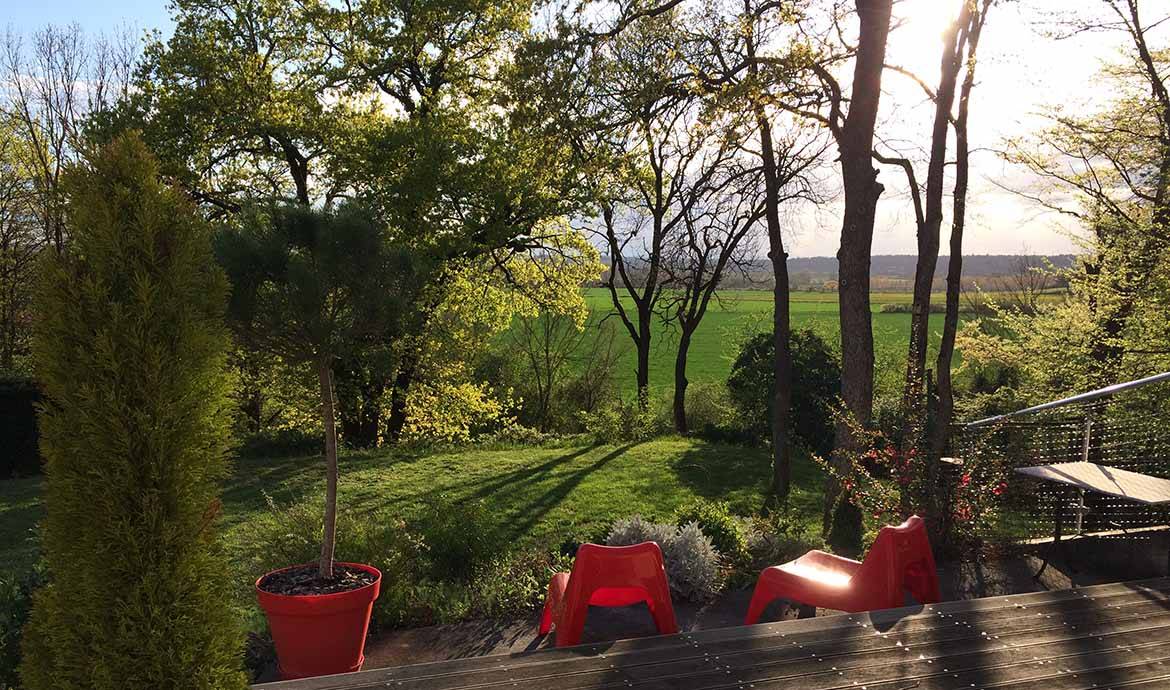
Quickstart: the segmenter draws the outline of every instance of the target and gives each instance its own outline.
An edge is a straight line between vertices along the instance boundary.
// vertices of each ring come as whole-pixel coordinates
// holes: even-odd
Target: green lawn
[[[771,330],[772,292],[763,290],[729,290],[721,293],[720,302],[713,302],[692,341],[688,365],[688,378],[693,384],[726,380],[739,345],[746,336]],[[873,293],[872,302],[875,351],[878,372],[900,372],[903,365],[911,318],[907,313],[879,313],[883,304],[910,304],[912,295],[906,293]],[[832,344],[838,339],[839,327],[837,294],[828,292],[796,292],[790,297],[793,328],[811,328]],[[656,321],[652,337],[651,387],[660,393],[673,388],[673,371],[677,340],[676,331]],[[623,391],[630,396],[634,393],[636,361],[631,342],[615,316],[609,318],[619,330],[619,343],[626,349],[620,361],[616,375]],[[612,302],[607,289],[590,287],[584,292],[591,311],[591,320],[594,325],[612,311]],[[931,344],[936,346],[942,327],[942,314],[931,316]]]
[[[465,450],[425,454],[388,451],[351,454],[341,459],[340,501],[346,511],[388,510],[407,519],[441,495],[454,500],[484,499],[492,519],[491,529],[513,546],[554,546],[568,536],[592,534],[616,518],[638,513],[648,517],[668,517],[676,508],[695,497],[728,500],[736,512],[751,513],[761,506],[770,470],[767,451],[720,445],[675,436],[627,446],[588,446]],[[229,548],[240,538],[240,527],[266,509],[264,492],[280,502],[317,498],[322,483],[323,465],[319,458],[240,459],[224,491],[224,526]],[[0,481],[0,569],[12,570],[26,566],[33,552],[26,538],[41,513],[38,479]],[[804,456],[794,457],[793,511],[819,528],[823,479],[820,469]]]

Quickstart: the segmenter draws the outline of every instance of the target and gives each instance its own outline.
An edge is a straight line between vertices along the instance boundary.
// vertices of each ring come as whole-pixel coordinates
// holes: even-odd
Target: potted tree
[[[251,210],[238,224],[219,233],[216,252],[232,283],[228,318],[242,344],[315,369],[325,441],[326,486],[320,556],[316,563],[298,564],[264,574],[256,581],[257,597],[268,618],[282,676],[287,679],[356,671],[362,666],[364,644],[373,604],[380,590],[381,574],[373,566],[334,561],[338,475],[333,368],[336,360],[393,338],[406,307],[409,289],[422,283],[412,253],[390,241],[387,229],[358,204],[347,204],[335,211],[316,210],[302,205],[278,204]]]

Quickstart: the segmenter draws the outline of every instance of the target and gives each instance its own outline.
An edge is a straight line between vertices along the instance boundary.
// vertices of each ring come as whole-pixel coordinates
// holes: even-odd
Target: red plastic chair
[[[900,526],[883,526],[863,563],[815,550],[791,562],[765,569],[759,576],[745,622],[747,626],[756,623],[769,603],[780,598],[804,605],[850,612],[859,612],[904,606],[904,591],[908,589],[918,604],[937,603],[940,599],[937,571],[923,520],[913,515]]]
[[[550,583],[540,626],[540,634],[546,634],[556,625],[556,647],[579,644],[589,606],[619,607],[644,602],[648,605],[660,634],[672,634],[678,632],[660,547],[652,541],[635,545],[618,547],[584,544],[579,547],[571,573],[562,572],[554,575]]]

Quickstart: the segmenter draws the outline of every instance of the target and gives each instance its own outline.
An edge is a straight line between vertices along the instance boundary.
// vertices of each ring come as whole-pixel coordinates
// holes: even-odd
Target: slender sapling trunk
[[[325,436],[326,486],[323,538],[319,566],[319,576],[323,579],[332,578],[336,529],[337,489],[338,480],[337,441],[335,418],[335,408],[330,361],[328,357],[323,357],[316,363],[320,389],[322,418]]]

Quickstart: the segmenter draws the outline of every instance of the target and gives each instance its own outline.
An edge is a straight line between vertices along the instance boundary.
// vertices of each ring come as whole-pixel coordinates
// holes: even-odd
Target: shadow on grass
[[[672,466],[679,482],[704,499],[727,501],[735,512],[746,514],[760,510],[759,497],[766,496],[772,473],[771,455],[768,449],[714,444],[705,444],[684,452]],[[804,451],[794,450],[791,454],[791,482],[792,490],[789,501],[790,508],[797,519],[820,522],[826,474]]]
[[[221,492],[221,499],[230,508],[225,512],[230,515],[257,509],[264,506],[263,492],[286,497],[291,501],[318,493],[324,486],[325,463],[322,455],[300,455],[284,457],[236,457],[231,460],[232,473]],[[342,451],[338,458],[341,475],[372,468],[389,469],[401,464],[412,463],[429,456],[426,450],[412,448],[386,448],[378,450]]]
[[[508,527],[503,532],[506,537],[517,538],[527,534],[531,528],[564,500],[567,496],[593,473],[600,470],[627,452],[633,445],[626,445],[617,448],[588,465],[562,476],[550,487],[533,499],[525,502],[522,509],[507,523]],[[558,459],[562,463],[583,454],[586,448]],[[533,478],[524,481],[538,481]]]
[[[445,491],[453,491],[473,485],[479,485],[477,489],[469,495],[470,499],[487,499],[506,489],[515,494],[523,486],[537,483],[549,476],[559,467],[589,452],[593,447],[586,446],[569,453],[554,457],[536,466],[523,467],[501,474],[487,482],[467,482],[449,487]],[[573,473],[574,475],[592,470],[587,468]]]

